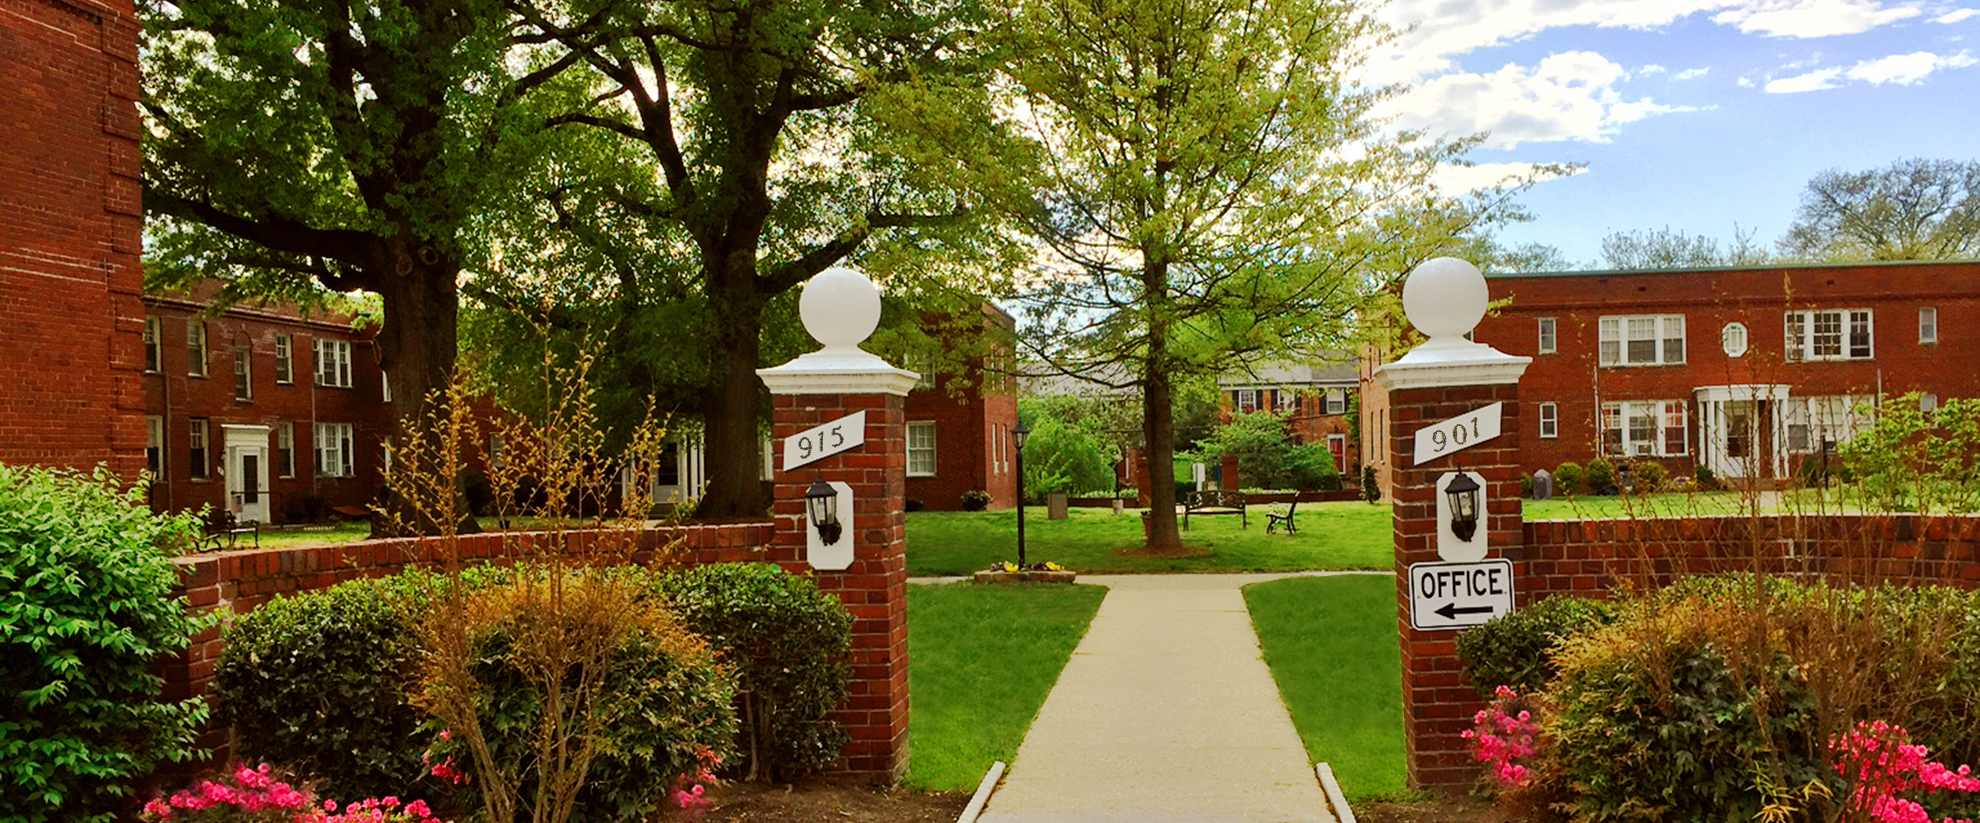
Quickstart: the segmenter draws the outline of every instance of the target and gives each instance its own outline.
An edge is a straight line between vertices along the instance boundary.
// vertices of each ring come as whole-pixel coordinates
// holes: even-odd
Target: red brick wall
[[[806,554],[804,490],[815,480],[846,482],[851,488],[855,503],[849,531],[855,542],[855,560],[845,571],[817,571],[814,578],[822,590],[838,596],[854,617],[851,696],[837,715],[852,737],[844,752],[843,774],[863,780],[891,785],[906,772],[908,748],[908,659],[906,609],[905,529],[906,457],[904,398],[890,395],[773,394],[773,437],[779,442],[797,433],[862,410],[866,412],[865,443],[860,448],[827,457],[792,471],[778,471],[772,510],[776,533],[768,555],[778,562],[794,562]]]
[[[1774,268],[1499,276],[1488,278],[1492,299],[1512,301],[1478,326],[1475,338],[1509,354],[1535,357],[1520,383],[1528,405],[1552,401],[1559,405],[1559,437],[1541,440],[1537,411],[1526,414],[1522,468],[1529,472],[1571,461],[1584,464],[1597,453],[1597,400],[1683,400],[1689,404],[1691,445],[1684,457],[1658,458],[1677,476],[1690,475],[1698,450],[1697,408],[1692,394],[1696,387],[1763,383],[1789,384],[1791,397],[1931,391],[1941,398],[1980,396],[1980,321],[1980,263],[1883,263]],[[1869,309],[1874,313],[1872,360],[1784,363],[1784,313],[1791,309]],[[1686,363],[1671,366],[1597,367],[1601,315],[1685,314]],[[1722,328],[1733,320],[1747,325],[1749,349],[1743,357],[1727,357],[1719,341]],[[1918,342],[1918,308],[1937,308],[1939,343]],[[1556,318],[1558,354],[1538,354],[1538,318]]]
[[[382,484],[383,440],[394,432],[390,405],[383,401],[382,374],[369,334],[353,331],[347,318],[304,319],[292,310],[237,308],[207,320],[207,349],[205,377],[191,376],[187,328],[201,307],[195,302],[147,297],[145,311],[159,320],[162,369],[144,374],[145,415],[164,419],[166,436],[164,482],[154,484],[149,498],[155,511],[227,506],[222,468],[225,444],[222,424],[250,424],[270,426],[268,483],[271,523],[297,522],[304,517],[306,499],[318,497],[324,506],[364,506],[375,502]],[[353,477],[318,477],[315,470],[315,427],[316,422],[353,425]],[[331,339],[351,342],[351,387],[316,386],[314,340]],[[190,463],[191,418],[207,418],[209,432],[206,480],[193,479]],[[276,454],[274,429],[286,421],[294,430],[294,474],[285,478]],[[250,351],[251,400],[236,399],[233,353],[239,347]],[[276,335],[291,336],[292,382],[276,382]]]
[[[142,389],[139,385],[141,253],[136,53],[138,29],[130,0],[0,0],[0,167],[0,461],[85,467],[104,462],[128,477],[143,467]]]
[[[1461,736],[1478,707],[1475,694],[1466,686],[1455,652],[1455,631],[1420,631],[1411,627],[1408,565],[1438,561],[1435,483],[1440,474],[1461,469],[1484,477],[1488,557],[1506,557],[1519,550],[1523,539],[1519,490],[1519,386],[1507,385],[1404,389],[1390,392],[1389,449],[1398,456],[1393,507],[1397,616],[1402,656],[1402,687],[1408,777],[1411,787],[1463,788],[1472,785],[1478,772]],[[1495,402],[1506,403],[1502,437],[1442,458],[1410,466],[1415,429],[1451,418]]]
[[[904,408],[907,422],[934,422],[936,433],[936,474],[907,477],[906,496],[921,501],[929,511],[960,511],[963,492],[980,489],[991,494],[990,508],[1006,508],[1016,505],[1015,448],[1008,433],[1017,423],[1017,397],[1008,384],[977,371],[966,378],[970,385],[959,393],[951,391],[952,378],[938,376],[933,387],[918,387],[907,396]],[[1000,461],[995,453],[1000,432],[1004,452]],[[987,387],[976,384],[980,379]]]

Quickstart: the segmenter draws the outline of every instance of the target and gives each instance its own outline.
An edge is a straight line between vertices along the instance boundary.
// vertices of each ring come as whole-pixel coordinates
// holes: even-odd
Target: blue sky
[[[1414,27],[1372,61],[1377,78],[1413,86],[1389,108],[1400,126],[1453,135],[1487,131],[1492,135],[1470,158],[1478,167],[1447,174],[1447,185],[1461,188],[1534,163],[1577,162],[1587,166],[1579,175],[1540,183],[1520,199],[1537,219],[1500,232],[1507,242],[1547,242],[1582,264],[1598,259],[1600,238],[1609,231],[1666,227],[1727,240],[1737,227],[1769,246],[1787,230],[1807,180],[1825,169],[1875,169],[1904,157],[1980,159],[1980,0],[1393,0],[1380,14],[1393,25]]]

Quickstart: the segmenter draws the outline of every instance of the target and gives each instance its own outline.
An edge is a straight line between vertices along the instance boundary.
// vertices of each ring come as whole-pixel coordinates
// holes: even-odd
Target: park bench
[[[1185,499],[1183,526],[1188,528],[1190,514],[1202,515],[1235,514],[1241,518],[1241,529],[1248,526],[1245,494],[1235,491],[1208,490],[1189,493]]]
[[[1297,535],[1297,526],[1294,518],[1298,502],[1296,497],[1283,512],[1267,512],[1268,520],[1267,533],[1271,535],[1276,527],[1283,525],[1287,535]]]
[[[226,548],[234,548],[240,535],[252,535],[254,548],[259,548],[259,523],[242,523],[232,512],[225,509],[209,509],[202,525],[202,540],[204,547],[216,550],[221,548],[221,539],[226,539]]]

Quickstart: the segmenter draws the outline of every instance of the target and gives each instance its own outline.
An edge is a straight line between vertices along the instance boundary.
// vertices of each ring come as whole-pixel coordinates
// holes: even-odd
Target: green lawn
[[[1295,578],[1250,585],[1243,592],[1267,662],[1311,760],[1328,762],[1349,800],[1400,792],[1406,789],[1405,758],[1401,708],[1401,682],[1394,579],[1386,575],[1349,575],[1332,577]]]
[[[1749,502],[1738,492],[1670,493],[1628,498],[1617,496],[1581,496],[1543,500],[1523,500],[1523,515],[1527,520],[1560,520],[1735,515],[1748,511]]]
[[[1199,556],[1158,558],[1128,556],[1119,550],[1137,548],[1144,543],[1137,509],[1116,517],[1109,509],[1071,509],[1069,520],[1049,521],[1042,506],[1026,509],[1027,560],[1054,561],[1080,573],[1217,572],[1292,571],[1322,569],[1389,569],[1393,567],[1392,524],[1389,507],[1358,502],[1302,503],[1297,510],[1299,535],[1266,534],[1265,513],[1279,506],[1253,507],[1248,528],[1232,515],[1191,517],[1191,527],[1183,532],[1184,544],[1208,550]],[[961,575],[981,569],[998,560],[1016,560],[1016,510],[984,512],[918,512],[907,515],[907,565],[911,576]]]
[[[972,791],[994,761],[1012,762],[1030,725],[1106,594],[1103,587],[1080,585],[981,586],[961,583],[941,586],[915,585],[908,586],[911,712],[909,785],[923,790]]]

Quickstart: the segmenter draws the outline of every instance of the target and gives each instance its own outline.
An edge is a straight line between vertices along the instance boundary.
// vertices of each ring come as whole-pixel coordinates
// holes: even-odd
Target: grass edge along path
[[[908,585],[910,724],[911,759],[906,784],[916,789],[972,792],[994,761],[1012,762],[1030,726],[1106,595],[1105,587],[1086,585],[981,586],[969,582],[944,585]]]
[[[1400,793],[1407,788],[1400,689],[1401,685],[1393,575],[1354,574],[1283,579],[1249,585],[1242,591],[1265,658],[1311,761],[1329,763],[1349,801]]]
[[[1266,513],[1285,509],[1283,505],[1250,506],[1248,526],[1237,515],[1195,515],[1181,535],[1184,545],[1205,551],[1154,557],[1133,552],[1145,543],[1138,509],[1117,516],[1107,509],[1074,508],[1066,520],[1050,521],[1043,506],[1028,507],[1026,522],[1027,561],[1053,561],[1082,574],[1279,572],[1352,569],[1390,570],[1393,566],[1393,523],[1389,507],[1358,502],[1302,503],[1296,511],[1300,531],[1295,535],[1266,533]],[[1013,508],[983,512],[917,512],[906,515],[906,565],[911,576],[961,575],[988,567],[994,561],[1016,561],[1016,513]]]

